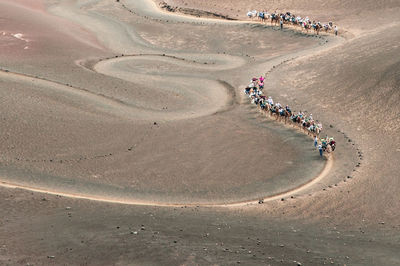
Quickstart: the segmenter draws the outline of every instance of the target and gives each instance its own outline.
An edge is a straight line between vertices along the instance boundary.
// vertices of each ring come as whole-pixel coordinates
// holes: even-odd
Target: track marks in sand
[[[67,102],[71,102],[75,105],[85,106],[85,110],[92,113],[118,117],[125,120],[144,121],[152,121],[156,119],[159,121],[170,121],[198,117],[214,113],[228,105],[230,99],[225,86],[216,81],[209,80],[205,85],[213,85],[208,87],[203,84],[202,88],[207,88],[212,95],[208,95],[201,91],[190,95],[193,101],[199,96],[203,96],[204,102],[211,100],[215,97],[216,101],[204,106],[199,106],[199,110],[191,109],[188,107],[171,111],[148,108],[145,103],[135,102],[128,102],[105,95],[93,92],[87,89],[47,79],[47,78],[18,73],[3,69],[0,69],[0,75],[5,79],[11,79],[16,82],[32,83],[33,82],[37,85],[48,88],[49,90],[42,90],[43,93],[57,92],[59,96],[64,96]]]
[[[142,54],[138,55],[126,55],[113,58],[103,59],[96,63],[91,67],[95,72],[121,79],[136,84],[144,88],[149,95],[149,102],[157,99],[161,94],[163,105],[168,106],[168,112],[192,114],[186,117],[210,115],[226,109],[227,105],[232,105],[235,101],[232,100],[232,93],[227,90],[227,84],[218,80],[214,73],[215,72],[238,68],[246,63],[243,58],[225,55],[189,55]],[[146,106],[152,106],[159,109],[162,107],[150,102],[143,105]]]
[[[61,86],[63,93],[69,93],[72,87],[72,90],[78,89],[74,92],[77,98],[84,98],[89,101],[102,105],[107,108],[111,107],[114,111],[110,112],[113,114],[125,118],[127,118],[134,108],[127,103],[114,99],[110,99],[101,95],[95,95],[83,89],[76,88],[67,84],[53,84],[52,81],[42,81],[49,86]],[[170,58],[164,58],[164,64],[169,66],[174,65],[178,68],[175,72],[169,72],[168,75],[164,74],[160,75],[162,80],[164,75],[175,76],[180,74],[179,67],[184,67],[187,63],[197,71],[196,76],[203,71],[208,71],[213,68],[219,70],[223,64],[212,64],[207,61],[200,62],[200,60],[193,62],[187,62],[181,58]],[[45,189],[20,186],[12,184],[7,184],[11,187],[16,187],[28,189],[35,191],[63,195],[72,197],[111,202],[129,204],[155,205],[164,206],[173,206],[173,204],[156,203],[149,203],[137,201],[126,201],[117,199],[97,197],[96,195],[82,195],[71,193],[66,193],[54,191],[48,191]],[[111,59],[105,61],[99,64],[93,65],[93,70],[99,71],[98,67],[102,64],[107,70],[101,73],[105,75],[121,78],[122,73],[121,68],[121,64],[129,65],[132,60],[133,59],[123,56],[123,58]],[[127,80],[134,83],[136,79],[132,79],[132,77],[128,77],[132,72],[136,75],[144,75],[141,77],[156,76],[158,73],[138,73],[138,69],[133,66],[129,72],[125,73]],[[144,112],[138,114],[143,114],[142,118],[149,120],[155,115],[154,117],[159,117],[159,113],[141,108],[137,108]],[[152,56],[141,56],[141,62],[145,65],[155,65]],[[193,117],[185,113],[179,115],[173,114],[174,119],[180,118],[185,119]],[[238,205],[243,205],[257,203],[258,199],[234,204]],[[193,93],[193,97],[199,98],[203,94]],[[214,81],[214,84],[221,86],[224,81],[218,82]],[[224,206],[226,205],[218,205],[206,204],[203,206]],[[285,194],[280,194],[273,197],[281,197]],[[211,110],[213,111],[206,114],[215,113],[219,111]],[[184,79],[192,73],[185,73],[186,77]],[[233,206],[235,205],[228,204],[227,206]],[[183,83],[184,86],[189,83]],[[7,182],[2,184],[6,186]],[[203,100],[207,100],[206,96]],[[33,77],[26,77],[29,79]],[[120,112],[122,108],[124,111]],[[300,186],[298,190],[302,189]],[[264,200],[267,201],[269,197]]]
[[[59,96],[64,96],[71,101],[78,103],[83,106],[84,105],[89,105],[93,112],[100,112],[104,114],[107,114],[119,116],[124,116],[125,118],[129,118],[128,114],[131,110],[132,107],[125,103],[117,99],[100,94],[93,93],[86,89],[73,86],[69,84],[64,84],[60,82],[56,81],[49,80],[41,77],[18,73],[7,70],[1,69],[0,72],[0,76],[5,79],[10,79],[16,82],[35,83],[35,84],[57,92]]]
[[[230,208],[247,206],[252,205],[260,204],[260,199],[255,199],[239,202],[220,204],[206,204],[196,203],[180,204],[161,202],[149,202],[137,200],[131,200],[92,195],[75,193],[70,193],[47,189],[37,188],[26,185],[14,184],[10,182],[0,181],[0,186],[2,187],[14,189],[21,189],[35,192],[48,194],[67,197],[69,198],[90,200],[95,201],[119,204],[130,205],[148,206],[169,207],[200,207],[198,206],[207,207],[226,207]],[[287,191],[268,197],[262,199],[263,202],[275,201],[293,195],[302,191],[321,181],[329,172],[333,163],[333,159],[329,158],[328,159],[325,167],[319,175],[305,184],[294,189]]]

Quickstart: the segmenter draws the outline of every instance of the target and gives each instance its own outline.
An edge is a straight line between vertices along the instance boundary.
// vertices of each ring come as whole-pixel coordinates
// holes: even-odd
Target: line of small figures
[[[318,35],[321,30],[323,30],[328,33],[328,32],[333,31],[336,36],[339,30],[337,25],[334,25],[332,21],[330,21],[327,23],[322,23],[318,21],[312,20],[307,17],[303,18],[295,15],[290,12],[282,13],[275,12],[269,13],[266,11],[259,11],[253,10],[246,13],[247,17],[251,19],[256,18],[260,21],[264,22],[270,20],[272,25],[273,23],[276,25],[279,23],[282,29],[283,24],[290,24],[294,26],[299,26],[308,32],[308,30],[313,29]]]
[[[270,95],[269,97],[263,95],[264,82],[265,78],[262,76],[259,78],[253,78],[248,86],[244,89],[244,93],[250,98],[252,103],[260,107],[261,111],[266,112],[271,117],[275,116],[276,120],[280,120],[284,119],[285,124],[289,121],[293,125],[297,125],[309,135],[314,136],[314,147],[316,147],[322,156],[324,152],[330,153],[334,151],[336,147],[336,142],[333,137],[318,138],[322,130],[322,123],[314,120],[312,114],[307,116],[301,111],[295,114],[287,104],[284,108],[280,103],[275,103]]]

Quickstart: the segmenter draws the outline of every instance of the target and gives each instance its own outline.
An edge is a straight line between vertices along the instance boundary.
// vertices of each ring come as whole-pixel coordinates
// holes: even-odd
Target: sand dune
[[[394,16],[400,8],[396,1],[263,1],[236,1],[165,0],[169,5],[192,9],[192,14],[214,13],[237,19],[232,21],[167,12],[158,8],[158,1],[141,0],[95,1],[80,0],[8,1],[1,2],[0,57],[0,118],[3,123],[0,138],[0,186],[3,217],[0,221],[0,260],[2,264],[196,264],[319,264],[383,265],[398,264],[399,186],[398,182],[399,126],[399,19]],[[267,73],[266,91],[277,101],[290,104],[294,110],[306,110],[323,122],[326,134],[335,137],[339,145],[329,161],[321,160],[308,137],[292,128],[263,117],[243,96],[242,90],[250,78]],[[288,10],[324,21],[332,20],[340,26],[340,36],[303,34],[293,29],[280,30],[268,24],[262,25],[245,17],[247,9]]]
[[[48,103],[42,107],[32,102],[22,102],[15,110],[28,123],[11,125],[8,132],[9,140],[4,142],[6,167],[3,172],[4,180],[12,184],[67,194],[79,194],[87,197],[152,202],[206,204],[247,201],[270,196],[296,188],[317,176],[324,164],[305,143],[299,146],[295,142],[306,137],[273,124],[260,128],[259,122],[249,124],[246,111],[240,111],[248,106],[236,104],[241,101],[239,92],[231,85],[236,81],[226,80],[230,73],[236,73],[243,68],[264,69],[264,62],[254,63],[252,57],[233,51],[235,55],[228,55],[213,48],[213,42],[203,44],[210,54],[181,52],[172,54],[164,54],[172,49],[160,49],[155,53],[154,45],[143,41],[139,36],[143,30],[139,30],[133,35],[126,36],[124,31],[116,31],[111,35],[99,33],[106,39],[102,44],[112,50],[120,49],[121,54],[114,56],[101,56],[102,50],[90,51],[100,53],[97,60],[75,59],[79,64],[60,68],[66,75],[47,73],[41,69],[27,70],[11,63],[8,67],[9,72],[3,72],[5,85],[9,82],[18,83],[29,97],[35,97],[38,103]],[[83,5],[65,1],[62,5],[52,5],[49,11],[70,18],[75,11],[82,15],[73,16],[74,23],[82,23],[88,29],[96,31],[95,21],[101,21],[111,28],[123,29],[128,27],[113,19],[101,20],[102,14],[92,12],[93,8],[104,9],[101,2]],[[246,159],[257,146],[260,139],[265,139],[265,150],[260,152],[259,166],[253,167],[254,173],[247,173]],[[133,50],[146,44],[146,49],[154,53],[131,56],[121,53],[127,50],[123,47],[117,48],[116,44],[128,45],[127,37],[134,45]],[[271,150],[278,156],[286,153],[287,163],[272,166],[264,173],[262,161],[268,164]],[[50,110],[58,112],[38,124],[34,123],[35,117]],[[98,87],[91,84],[94,79],[114,87],[115,91],[103,86]],[[314,166],[293,174],[305,160]],[[228,27],[226,32],[237,30],[223,22],[213,21],[222,27]],[[248,24],[244,23],[238,33],[246,37]],[[306,38],[301,43],[313,46],[316,40]],[[279,57],[273,49],[262,57]],[[59,65],[66,64],[65,58],[54,56]],[[127,12],[118,4],[113,4],[122,15]],[[296,36],[288,33],[282,40],[294,40]],[[288,50],[296,51],[297,47],[288,42]],[[152,13],[166,15],[160,11],[153,8]],[[303,149],[306,154],[300,157],[295,156]],[[245,136],[259,136],[253,140]],[[81,46],[87,43],[77,40]],[[24,113],[23,109],[30,109],[29,113]],[[228,166],[235,161],[236,167]],[[183,30],[191,25],[182,25]],[[278,38],[278,33],[269,33]],[[34,87],[24,88],[31,83]],[[15,73],[26,72],[24,76]]]

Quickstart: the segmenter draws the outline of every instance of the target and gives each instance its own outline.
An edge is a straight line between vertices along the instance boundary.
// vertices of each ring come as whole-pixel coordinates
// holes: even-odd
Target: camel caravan
[[[312,114],[306,115],[305,112],[300,111],[296,113],[287,105],[284,106],[279,103],[275,103],[273,99],[264,95],[263,91],[265,78],[262,76],[259,78],[253,78],[248,86],[244,89],[244,93],[251,99],[251,103],[259,106],[261,112],[268,116],[286,124],[290,123],[292,125],[297,127],[305,133],[314,137],[314,145],[318,150],[321,157],[323,156],[323,152],[332,153],[336,147],[336,142],[333,137],[329,137],[327,136],[320,138],[321,133],[323,128],[322,123],[317,120],[314,120]]]
[[[338,26],[334,25],[332,21],[323,24],[314,20],[313,21],[307,17],[303,18],[295,15],[290,12],[282,13],[275,12],[270,14],[266,11],[259,11],[253,10],[247,12],[247,17],[251,19],[257,19],[261,22],[265,23],[270,20],[271,25],[280,25],[282,30],[284,24],[300,27],[301,31],[305,31],[308,33],[312,28],[315,34],[319,35],[321,30],[325,31],[326,33],[331,32],[338,36]]]

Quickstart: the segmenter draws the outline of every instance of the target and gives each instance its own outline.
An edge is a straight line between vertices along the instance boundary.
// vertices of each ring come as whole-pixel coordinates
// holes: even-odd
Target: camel
[[[306,31],[307,34],[310,28],[310,25],[308,23],[304,22],[303,26]]]
[[[274,13],[272,14],[271,15],[271,26],[274,22],[274,25],[277,25],[279,23],[280,19],[279,15],[278,15]]]
[[[314,34],[315,32],[318,36],[319,35],[319,31],[322,29],[322,25],[318,22],[318,23],[313,22],[312,26],[314,31]]]
[[[258,12],[255,10],[251,11],[248,11],[247,14],[248,18],[252,18],[250,19],[254,20],[252,19],[258,16]]]

